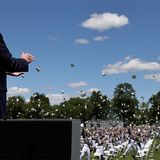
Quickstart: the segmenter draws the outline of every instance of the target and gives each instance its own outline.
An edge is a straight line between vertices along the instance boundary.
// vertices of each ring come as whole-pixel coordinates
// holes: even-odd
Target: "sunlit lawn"
[[[146,156],[144,160],[160,160],[160,149],[157,151],[156,152],[155,146],[157,146],[160,142],[160,138],[155,138],[152,146],[149,152],[147,158]],[[129,160],[133,160],[132,155],[136,155],[135,151],[132,150],[126,154],[125,158],[121,155],[124,153],[120,153],[115,157],[110,158],[110,159],[108,157],[108,160]],[[92,153],[91,156],[91,160],[99,160],[95,158],[94,158]],[[84,156],[83,160],[87,160]],[[142,160],[139,158],[137,158],[137,160]]]
[[[152,159],[156,160],[160,160],[160,149],[156,151],[155,146],[158,146],[156,145],[160,144],[160,138],[156,138],[153,143],[153,145],[151,149],[147,158],[147,160],[154,160]]]

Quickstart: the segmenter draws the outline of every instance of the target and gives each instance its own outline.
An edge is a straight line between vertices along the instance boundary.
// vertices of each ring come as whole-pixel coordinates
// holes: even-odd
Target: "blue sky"
[[[160,90],[160,30],[160,21],[158,20],[160,15],[160,0],[118,0],[50,0],[0,0],[0,31],[3,35],[9,49],[13,56],[18,58],[22,52],[30,52],[37,58],[30,66],[29,72],[24,74],[24,78],[20,77],[8,77],[8,96],[17,95],[22,95],[27,99],[36,92],[42,93],[49,97],[52,104],[60,103],[65,98],[80,96],[81,89],[88,97],[91,91],[95,90],[99,90],[110,98],[112,98],[115,87],[120,83],[131,83],[136,92],[136,97],[141,100],[142,95],[146,101]],[[37,66],[40,66],[40,72],[35,71]],[[131,79],[132,75],[136,75],[136,79]],[[74,67],[70,66],[74,63]]]

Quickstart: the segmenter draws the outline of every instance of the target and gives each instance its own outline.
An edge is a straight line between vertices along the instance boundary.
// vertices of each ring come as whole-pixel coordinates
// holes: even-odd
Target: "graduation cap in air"
[[[81,90],[80,92],[80,96],[83,97],[87,96],[86,95],[86,93]]]
[[[40,72],[40,68],[41,70],[40,66],[37,66],[36,69],[37,72]]]
[[[73,64],[70,64],[71,67],[75,67],[75,64],[71,63]]]
[[[106,76],[106,72],[105,74],[103,71],[102,76]]]
[[[135,74],[131,76],[132,79],[136,79],[136,75]]]

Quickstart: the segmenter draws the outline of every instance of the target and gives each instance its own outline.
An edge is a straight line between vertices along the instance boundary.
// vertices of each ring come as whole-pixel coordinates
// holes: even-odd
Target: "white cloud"
[[[103,41],[109,38],[107,37],[109,36],[98,36],[94,38],[94,41]]]
[[[48,37],[49,40],[56,41],[59,39],[55,37]]]
[[[13,87],[8,89],[8,93],[7,91],[8,96],[18,95],[23,94],[29,94],[32,92],[27,88],[20,88],[16,86]]]
[[[59,104],[65,100],[63,99],[67,97],[66,96],[62,94],[46,94],[46,97],[48,97],[50,101],[50,102],[52,105],[55,104]]]
[[[86,28],[102,31],[112,28],[117,28],[127,25],[129,23],[128,19],[129,18],[124,15],[120,15],[120,17],[118,14],[114,13],[109,13],[105,12],[101,14],[99,14],[95,13],[91,14],[90,18],[81,23],[81,26]]]
[[[74,82],[67,85],[70,86],[72,88],[78,88],[89,85],[85,82],[83,81],[79,81],[81,82]]]
[[[77,44],[85,45],[90,43],[90,41],[86,39],[82,38],[78,38],[80,39],[76,39],[75,42]]]
[[[148,74],[144,75],[144,79],[156,80],[156,81],[160,82],[160,73],[156,73],[158,74]]]
[[[126,60],[126,57],[123,61],[119,61],[114,64],[108,64],[102,71],[102,73],[108,74],[112,74],[125,73],[131,71],[145,71],[143,70],[149,71],[160,70],[160,64],[156,62],[149,62],[143,61],[137,58],[133,59],[129,58],[131,59],[127,58]]]
[[[97,91],[95,92],[102,91],[100,89],[96,88],[91,88],[88,90],[86,91],[91,94],[93,91]]]

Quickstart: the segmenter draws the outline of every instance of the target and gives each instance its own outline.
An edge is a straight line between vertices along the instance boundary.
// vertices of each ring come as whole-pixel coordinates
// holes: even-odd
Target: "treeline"
[[[106,120],[113,120],[122,121],[125,125],[134,124],[148,124],[159,123],[160,117],[160,91],[156,94],[151,96],[146,103],[142,96],[140,102],[136,97],[136,93],[134,89],[131,84],[127,83],[122,83],[117,85],[114,91],[113,98],[109,99],[106,95],[102,95],[101,91],[93,91],[89,97],[83,98],[78,97],[74,98],[70,98],[69,100],[66,100],[58,105],[51,105],[48,97],[43,94],[38,93],[34,93],[30,98],[29,102],[25,101],[24,97],[18,96],[9,97],[7,101],[7,118],[10,119],[39,119],[37,118],[44,119],[58,119],[56,118],[65,119],[80,119],[84,123],[91,119]]]

